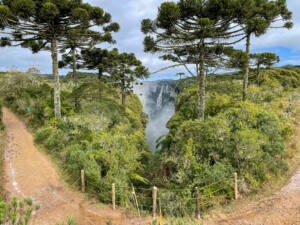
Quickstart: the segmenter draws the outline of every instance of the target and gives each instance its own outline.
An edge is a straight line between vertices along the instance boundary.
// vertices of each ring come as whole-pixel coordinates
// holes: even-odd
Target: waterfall
[[[147,81],[140,84],[134,84],[133,89],[134,93],[138,96],[144,107],[144,111],[149,117],[149,122],[146,129],[146,133],[147,143],[153,152],[156,150],[156,143],[157,139],[164,135],[168,133],[168,129],[166,127],[167,123],[173,115],[175,110],[174,107],[175,100],[177,96],[174,87],[174,81],[170,80],[159,80],[157,81]]]

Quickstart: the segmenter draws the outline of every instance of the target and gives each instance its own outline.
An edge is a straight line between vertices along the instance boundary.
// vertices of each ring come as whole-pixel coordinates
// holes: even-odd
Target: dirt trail
[[[113,211],[109,208],[100,208],[92,205],[90,201],[84,199],[83,194],[75,191],[70,191],[65,183],[59,176],[57,171],[50,160],[43,152],[39,151],[35,148],[32,135],[27,130],[25,124],[21,121],[7,108],[3,108],[3,123],[6,125],[7,137],[5,152],[5,160],[4,167],[5,179],[4,190],[8,199],[15,195],[21,198],[26,196],[31,197],[37,202],[41,203],[41,209],[36,212],[31,221],[30,225],[55,225],[57,221],[65,221],[68,215],[74,215],[79,225],[105,225],[107,221],[111,221],[113,225],[120,224],[128,225],[133,224],[141,224],[137,218],[131,218],[122,211]]]

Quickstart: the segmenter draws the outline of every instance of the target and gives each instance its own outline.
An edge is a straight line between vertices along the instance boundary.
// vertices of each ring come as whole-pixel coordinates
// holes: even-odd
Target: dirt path
[[[207,219],[204,224],[207,225],[300,225],[300,167],[290,180],[286,186],[285,186],[279,191],[273,194],[269,197],[256,201],[243,200],[243,199],[240,200],[235,204],[233,212],[229,214],[219,214],[217,213]],[[299,124],[296,128],[296,133],[295,137],[297,141],[299,149],[300,137],[300,128]]]
[[[122,211],[112,211],[109,207],[103,208],[96,207],[86,200],[82,194],[75,191],[69,191],[63,180],[59,177],[58,173],[52,163],[44,153],[35,148],[32,135],[27,130],[25,124],[21,121],[7,108],[3,108],[3,123],[5,124],[7,133],[7,140],[5,150],[5,158],[4,167],[5,179],[4,190],[8,198],[16,195],[20,198],[27,196],[33,198],[35,202],[41,203],[41,209],[36,212],[31,221],[30,225],[55,225],[57,221],[65,221],[68,215],[74,215],[79,225],[107,225],[106,221],[111,221],[113,225],[122,224],[128,225],[133,224],[141,224],[137,218],[131,218]]]

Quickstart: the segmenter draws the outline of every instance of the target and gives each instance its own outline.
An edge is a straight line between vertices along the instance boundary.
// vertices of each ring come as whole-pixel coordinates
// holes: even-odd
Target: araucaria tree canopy
[[[194,65],[197,76],[199,81],[199,103],[198,101],[199,118],[204,118],[205,104],[205,70],[209,65],[213,65],[217,63],[223,55],[225,47],[230,44],[229,38],[237,37],[234,41],[239,41],[240,30],[238,26],[233,26],[235,11],[235,1],[231,0],[205,0],[201,1],[191,0],[181,0],[177,3],[171,2],[162,3],[159,9],[158,14],[155,20],[146,19],[142,21],[142,31],[146,36],[144,41],[145,51],[154,53],[158,52],[162,53],[161,59],[168,60],[184,65],[188,72],[193,73],[188,65]]]
[[[263,66],[270,67],[276,63],[280,62],[280,57],[275,54],[276,53],[269,52],[266,52],[262,53],[250,54],[250,58],[254,60],[254,64],[256,67],[256,80],[259,85],[259,81],[261,66]]]
[[[59,68],[68,67],[73,70],[73,83],[76,88],[77,84],[77,68],[85,67],[82,62],[82,57],[78,54],[83,50],[88,50],[98,44],[105,42],[114,44],[116,41],[112,37],[111,32],[117,32],[119,29],[119,25],[115,23],[115,26],[112,26],[104,33],[97,32],[92,30],[80,29],[73,29],[68,32],[66,40],[62,44],[61,42],[60,51],[65,54],[62,55],[62,59],[59,63]],[[78,65],[78,60],[80,62]]]
[[[104,34],[119,27],[117,24],[111,22],[111,14],[104,12],[102,8],[92,6],[79,0],[50,0],[46,1],[34,0],[2,0],[0,6],[0,26],[2,29],[1,33],[8,36],[1,39],[2,45],[20,45],[23,47],[31,48],[34,53],[44,49],[51,49],[54,86],[54,94],[55,116],[60,118],[61,114],[60,89],[58,70],[58,44],[67,41],[67,35],[72,30],[89,29],[95,26],[101,26]],[[81,33],[75,32],[74,36],[81,36]]]
[[[121,89],[122,101],[122,105],[125,105],[126,97],[126,96],[132,92],[133,87],[133,83],[138,79],[142,79],[147,78],[149,74],[148,69],[144,66],[143,66],[141,61],[137,59],[135,55],[132,53],[118,53],[118,49],[114,49],[111,53],[113,61],[111,61],[110,68],[107,72],[111,74],[111,78],[115,86],[120,88]]]
[[[240,25],[242,29],[243,34],[246,40],[246,53],[247,59],[244,65],[244,71],[243,94],[243,100],[245,101],[247,96],[248,78],[249,73],[250,57],[250,52],[251,38],[253,34],[258,37],[264,34],[271,28],[285,28],[289,29],[292,28],[293,24],[291,21],[292,17],[292,13],[287,8],[286,0],[237,0],[235,5],[236,11],[236,23]]]

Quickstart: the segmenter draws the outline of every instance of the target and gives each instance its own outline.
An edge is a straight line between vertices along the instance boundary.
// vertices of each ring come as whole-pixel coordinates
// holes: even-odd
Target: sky
[[[118,48],[120,52],[132,52],[136,54],[137,58],[141,60],[144,65],[148,67],[150,72],[156,71],[170,65],[169,63],[159,59],[157,55],[153,55],[149,53],[144,53],[143,48],[143,42],[144,36],[140,30],[140,24],[142,19],[147,18],[155,19],[159,5],[166,0],[83,0],[95,6],[99,6],[112,15],[112,20],[119,23],[121,27],[119,33],[112,34],[118,44],[110,46],[110,48]],[[300,65],[300,13],[297,12],[300,10],[300,0],[287,0],[287,4],[289,8],[293,13],[294,28],[290,30],[282,29],[275,29],[271,30],[266,34],[258,38],[252,38],[251,52],[264,52],[269,51],[274,52],[280,56],[281,60],[278,66],[289,64]],[[46,73],[50,74],[52,69],[50,53],[44,51],[37,54],[32,54],[30,50],[18,47],[8,47],[0,49],[0,71],[15,69],[22,70],[26,70],[31,67],[37,67],[42,73]],[[166,79],[176,79],[176,73],[181,72],[187,73],[184,68],[176,68],[161,72],[152,76],[149,80]],[[245,44],[241,42],[235,47],[243,49]],[[61,75],[67,74],[68,70],[64,69],[59,71]]]

